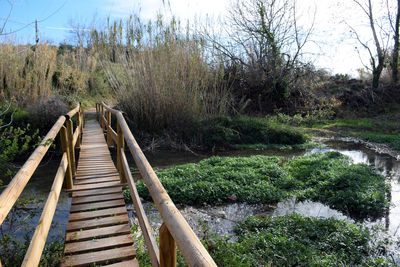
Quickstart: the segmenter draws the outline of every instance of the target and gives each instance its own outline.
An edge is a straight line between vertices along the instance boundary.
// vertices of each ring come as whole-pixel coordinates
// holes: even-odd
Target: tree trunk
[[[397,3],[397,10],[395,28],[394,41],[394,45],[392,59],[391,68],[392,66],[392,84],[396,85],[398,81],[398,69],[399,49],[399,38],[400,18],[400,0],[398,0]]]
[[[385,52],[382,48],[377,35],[373,16],[372,5],[371,0],[368,0],[368,6],[369,16],[370,26],[373,36],[374,42],[376,47],[378,60],[378,64],[376,68],[374,66],[373,69],[373,80],[372,87],[376,89],[379,85],[379,80],[383,69],[385,56]]]

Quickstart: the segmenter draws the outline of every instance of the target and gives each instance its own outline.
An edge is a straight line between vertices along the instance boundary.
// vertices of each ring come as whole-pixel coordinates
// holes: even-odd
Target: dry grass
[[[51,47],[45,44],[40,44],[36,49],[28,45],[20,45],[16,46],[11,43],[5,44],[0,44],[0,70],[1,86],[0,97],[12,97],[20,104],[25,105],[38,102],[42,98],[49,98],[52,94],[52,88],[51,83],[52,75],[56,68],[56,63],[57,47]]]
[[[132,19],[123,28],[122,23],[109,26],[108,30],[98,35],[97,43],[102,55],[102,65],[115,92],[119,106],[127,113],[135,126],[147,132],[161,132],[167,129],[174,129],[186,127],[194,121],[211,116],[227,114],[232,100],[226,85],[223,81],[223,67],[218,65],[211,66],[208,62],[207,54],[200,40],[181,30],[179,24],[173,19],[168,25],[164,25],[160,18],[156,23],[143,24],[136,19]]]

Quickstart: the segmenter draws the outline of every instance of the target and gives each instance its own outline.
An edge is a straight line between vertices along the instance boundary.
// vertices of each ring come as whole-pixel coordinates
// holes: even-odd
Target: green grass
[[[383,120],[375,119],[366,118],[362,119],[338,119],[327,121],[321,121],[311,126],[312,128],[325,129],[336,131],[341,135],[348,136],[356,137],[361,139],[367,141],[378,143],[384,143],[388,145],[392,149],[400,151],[400,122],[394,121]]]
[[[385,195],[389,190],[389,185],[386,184],[383,176],[377,174],[368,166],[364,164],[351,164],[350,158],[337,152],[322,153],[314,154],[309,156],[296,158],[284,164],[284,168],[298,181],[297,197],[301,199],[307,199],[321,202],[333,208],[350,215],[355,218],[377,218],[382,216],[389,204]]]
[[[271,121],[265,118],[261,118],[242,116],[236,117],[218,117],[200,122],[200,126],[195,128],[197,132],[198,130],[200,142],[205,146],[210,147],[227,147],[238,146],[261,145],[265,146],[280,145],[293,146],[306,143],[309,140],[305,133],[288,125]]]
[[[332,219],[318,219],[294,214],[286,216],[261,218],[251,217],[237,224],[235,230],[238,235],[238,242],[230,242],[223,238],[209,236],[205,238],[205,244],[218,266],[359,266],[363,265],[370,266],[388,266],[393,265],[388,258],[380,256],[383,244],[376,241],[376,235],[366,227],[356,224],[351,224],[342,220]]]
[[[351,164],[350,158],[337,152],[330,152],[323,154],[318,154],[297,158],[285,163],[282,158],[261,156],[243,157],[212,157],[195,164],[187,164],[173,167],[159,173],[158,177],[174,202],[191,205],[202,205],[206,203],[214,205],[232,202],[232,198],[239,202],[273,204],[295,196],[302,200],[306,199],[321,202],[333,208],[343,212],[357,219],[382,217],[388,206],[386,198],[386,193],[389,189],[384,177],[375,173],[370,167],[364,164]],[[146,201],[151,199],[148,191],[143,182],[139,180],[137,187],[139,193]],[[126,201],[130,200],[129,190],[124,191]]]

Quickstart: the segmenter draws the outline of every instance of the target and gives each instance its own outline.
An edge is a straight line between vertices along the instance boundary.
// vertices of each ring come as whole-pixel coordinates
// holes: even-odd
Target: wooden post
[[[113,145],[113,140],[111,134],[111,113],[109,110],[107,113],[107,143],[108,147],[112,147]]]
[[[81,132],[82,134],[81,125],[81,109],[80,107],[76,115],[76,126],[78,130],[79,128],[79,134],[77,139],[76,146],[78,148],[80,148],[81,138]]]
[[[104,132],[105,128],[105,127],[103,119],[105,114],[104,109],[104,108],[101,104],[101,116],[100,125],[101,125]]]
[[[66,116],[67,135],[67,137],[70,153],[70,160],[72,175],[75,176],[76,169],[75,162],[75,151],[73,143],[73,123],[69,116],[67,114]]]
[[[122,161],[122,154],[121,150],[125,149],[124,148],[124,135],[121,128],[119,124],[119,122],[117,122],[117,168],[119,172],[120,176],[121,183],[126,183],[126,179],[125,174],[123,170]]]
[[[98,103],[96,103],[96,115],[98,122],[99,120],[99,112]]]
[[[67,189],[73,189],[73,182],[72,178],[73,178],[72,174],[71,163],[70,151],[68,141],[68,137],[67,130],[64,125],[62,128],[60,129],[60,133],[61,145],[63,153],[65,152],[67,155],[68,162],[68,166],[66,171],[65,180],[65,184]]]
[[[84,120],[84,113],[81,103],[80,104],[80,109],[81,121],[80,119],[81,123],[81,134],[83,133],[83,129],[85,121]]]
[[[176,254],[176,244],[174,239],[173,238],[166,225],[163,223],[160,228],[159,232],[160,248],[160,267],[176,267],[176,261],[177,263]]]

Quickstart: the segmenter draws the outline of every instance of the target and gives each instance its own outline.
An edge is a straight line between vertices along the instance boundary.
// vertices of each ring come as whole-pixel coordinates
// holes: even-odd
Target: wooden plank
[[[63,182],[67,167],[68,162],[66,153],[64,153],[60,164],[55,177],[53,184],[37,226],[28,249],[21,266],[36,266],[39,264],[41,256],[53,218],[57,205]]]
[[[80,204],[96,202],[101,201],[114,200],[123,198],[123,195],[119,192],[117,193],[108,194],[102,195],[89,196],[81,197],[76,197],[72,198],[72,204]]]
[[[75,185],[88,184],[101,183],[106,182],[119,181],[119,177],[117,176],[112,176],[110,177],[98,178],[80,179],[75,181]]]
[[[111,193],[122,192],[122,187],[109,187],[111,188],[98,189],[86,190],[73,192],[72,195],[74,197],[88,196],[95,195],[100,195],[107,194]]]
[[[119,174],[117,173],[112,173],[113,172],[109,173],[93,174],[89,174],[83,175],[85,174],[80,175],[76,175],[76,181],[86,179],[92,179],[101,178],[112,177],[114,180],[114,177],[119,177]]]
[[[91,211],[72,213],[69,216],[69,222],[83,220],[91,219],[96,218],[112,216],[124,214],[128,214],[125,206],[123,207],[118,207],[114,208]]]
[[[112,200],[100,202],[97,202],[82,204],[71,205],[70,210],[71,213],[82,211],[98,209],[106,208],[117,207],[125,206],[125,202],[121,193],[121,198],[116,200]]]
[[[118,225],[94,229],[86,230],[71,232],[67,232],[66,235],[65,241],[68,242],[78,241],[89,240],[94,238],[98,238],[115,235],[128,234],[130,233],[130,228],[128,224],[121,224],[123,225]]]
[[[136,254],[132,246],[126,246],[128,247],[123,247],[112,249],[95,252],[86,253],[72,256],[70,257],[66,257],[64,262],[59,266],[85,266],[93,264],[100,264],[104,263],[108,261],[117,260],[133,259],[136,255]]]
[[[121,262],[108,265],[104,265],[102,266],[113,267],[139,267],[139,264],[136,258],[135,259],[127,261],[125,261]]]
[[[92,184],[78,185],[74,186],[73,191],[79,191],[92,189],[96,189],[114,187],[121,187],[122,184],[118,181],[113,181],[115,182],[107,182],[96,184]]]
[[[79,242],[67,243],[65,246],[64,254],[80,253],[99,250],[109,249],[109,248],[125,246],[134,244],[133,243],[132,237],[129,233],[125,235],[117,236],[113,237],[109,237],[98,239]]]
[[[102,218],[96,219],[92,219],[81,221],[69,222],[67,226],[66,231],[73,231],[89,229],[108,226],[125,223],[128,223],[128,216],[125,214],[121,215],[120,215]]]

